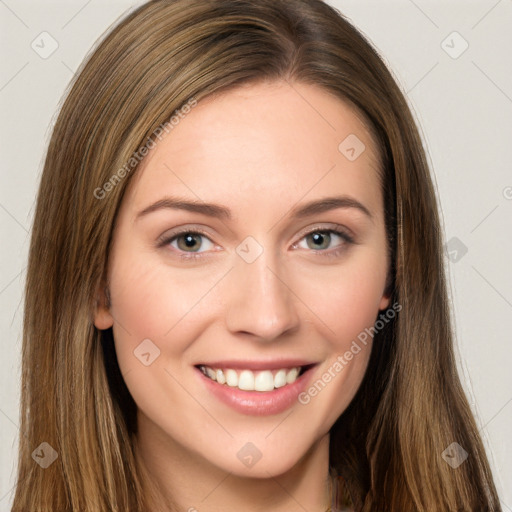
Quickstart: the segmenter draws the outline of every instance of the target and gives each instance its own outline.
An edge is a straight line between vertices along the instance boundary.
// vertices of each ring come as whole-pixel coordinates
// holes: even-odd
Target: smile
[[[279,414],[299,403],[298,396],[306,388],[314,373],[317,363],[293,361],[267,364],[260,362],[244,363],[239,361],[232,363],[220,363],[200,364],[195,366],[196,374],[209,394],[239,413],[246,415],[265,416]],[[252,370],[246,367],[252,365]]]
[[[265,370],[256,372],[248,369],[239,370],[214,368],[204,365],[199,365],[198,367],[204,375],[220,384],[246,391],[251,391],[268,392],[294,383],[297,379],[307,368],[307,366],[301,367],[284,368],[272,370]]]

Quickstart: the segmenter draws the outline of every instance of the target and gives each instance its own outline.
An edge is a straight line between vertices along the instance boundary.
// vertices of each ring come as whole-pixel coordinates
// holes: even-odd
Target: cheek
[[[361,252],[361,257],[352,259],[345,265],[307,272],[296,272],[301,277],[297,281],[297,293],[302,300],[314,313],[312,320],[320,328],[323,324],[322,333],[336,351],[345,351],[347,346],[369,327],[373,326],[377,318],[385,286],[386,274],[385,260],[369,251]]]
[[[380,299],[382,295],[382,288],[375,286],[375,283],[353,279],[340,285],[338,289],[332,292],[329,301],[325,303],[326,322],[334,332],[335,337],[333,342],[338,350],[346,350],[347,346],[369,327],[373,326],[378,314]]]
[[[129,258],[130,251],[126,251],[122,258],[113,258],[110,277],[111,299],[111,311],[114,318],[114,336],[117,359],[126,384],[139,409],[149,417],[159,417],[160,411],[178,408],[183,411],[190,407],[189,399],[172,377],[187,364],[183,356],[204,331],[212,310],[211,296],[215,296],[215,286],[219,279],[216,272],[209,272],[178,270],[156,262],[145,256]]]
[[[177,269],[158,264],[143,254],[136,257],[129,257],[128,254],[137,254],[133,249],[121,257],[113,258],[110,277],[111,311],[114,318],[115,339],[120,363],[125,354],[130,354],[144,339],[150,339],[162,350],[162,356],[180,356],[197,334],[208,313],[209,295],[215,296],[215,288],[219,278],[218,271],[195,269]]]
[[[304,296],[308,295],[309,299],[308,305],[316,314],[311,319],[324,341],[326,357],[315,379],[299,398],[299,402],[307,407],[312,407],[320,420],[321,435],[326,433],[354,398],[366,372],[371,352],[374,328],[379,312],[379,306],[383,291],[385,280],[384,271],[372,271],[370,266],[354,266],[337,269],[336,275],[323,275],[320,279],[317,273],[316,285],[312,288],[310,278],[304,279],[302,285]],[[373,268],[379,268],[377,263]]]
[[[362,280],[353,276],[344,280],[340,279],[338,286],[331,286],[328,294],[318,295],[316,299],[316,310],[320,312],[318,326],[322,323],[329,328],[322,330],[330,352],[329,365],[332,365],[334,361],[341,361],[343,368],[343,379],[346,386],[349,379],[355,386],[364,373],[370,353],[372,337],[368,334],[374,325],[379,311],[378,305],[382,290],[372,280]],[[340,373],[341,368],[336,367],[336,374]],[[344,389],[345,394],[350,390]]]

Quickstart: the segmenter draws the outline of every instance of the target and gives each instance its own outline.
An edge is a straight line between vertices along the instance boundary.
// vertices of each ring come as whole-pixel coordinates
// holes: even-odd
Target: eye
[[[191,230],[186,230],[181,232],[173,234],[161,240],[161,245],[164,246],[170,245],[175,250],[180,253],[183,258],[188,258],[199,257],[199,254],[206,252],[214,248],[214,244],[206,235],[206,234],[199,231]]]
[[[312,250],[316,253],[328,257],[334,257],[344,250],[348,244],[354,244],[353,238],[344,231],[336,229],[324,229],[316,228],[303,236],[293,247]],[[160,239],[159,246],[171,246],[183,260],[205,257],[209,251],[215,248],[215,244],[210,239],[205,232],[192,229],[187,229],[180,232],[173,233]]]
[[[343,231],[332,229],[316,229],[308,233],[294,246],[306,249],[311,249],[315,251],[326,252],[330,249],[334,249],[336,253],[343,249],[345,245],[354,243],[353,238]],[[334,248],[331,244],[335,244]],[[329,250],[329,254],[333,253]]]

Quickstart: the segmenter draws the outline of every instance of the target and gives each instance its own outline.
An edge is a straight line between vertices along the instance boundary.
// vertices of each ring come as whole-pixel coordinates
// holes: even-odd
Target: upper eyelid
[[[332,223],[327,226],[321,224],[323,223],[319,223],[311,227],[305,228],[299,231],[300,240],[305,236],[314,232],[331,231],[338,231],[344,233],[353,238],[355,236],[352,230],[351,230],[343,225]]]

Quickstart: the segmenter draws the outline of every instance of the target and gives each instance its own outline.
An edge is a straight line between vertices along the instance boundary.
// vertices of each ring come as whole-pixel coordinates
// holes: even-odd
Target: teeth
[[[254,384],[255,380],[253,372],[249,370],[243,370],[240,375],[238,381],[238,388],[244,390],[254,390]]]
[[[237,371],[233,369],[215,369],[202,365],[198,368],[209,378],[221,384],[247,391],[257,391],[266,392],[271,391],[275,388],[280,388],[286,385],[295,382],[299,375],[301,368],[297,367],[289,369],[281,369],[274,371],[267,370],[256,372],[249,370],[245,370]]]
[[[223,370],[217,370],[216,373],[216,378],[215,380],[220,384],[224,384],[226,383],[226,379],[224,373],[221,371]]]
[[[283,386],[287,384],[286,378],[287,374],[286,370],[282,369],[276,373],[276,374],[274,378],[274,384],[276,388],[284,387]]]
[[[297,378],[299,371],[299,369],[297,368],[293,368],[287,373],[286,378],[286,382],[289,384],[293,383]]]
[[[255,378],[254,385],[254,390],[259,391],[265,392],[266,391],[271,391],[274,389],[275,385],[274,377],[270,371],[263,371],[259,372]]]
[[[216,380],[216,372],[212,369],[208,367],[204,367],[206,368],[206,374],[210,379],[215,380]]]
[[[237,387],[238,385],[238,374],[233,370],[228,369],[225,373],[227,385],[231,387]]]

